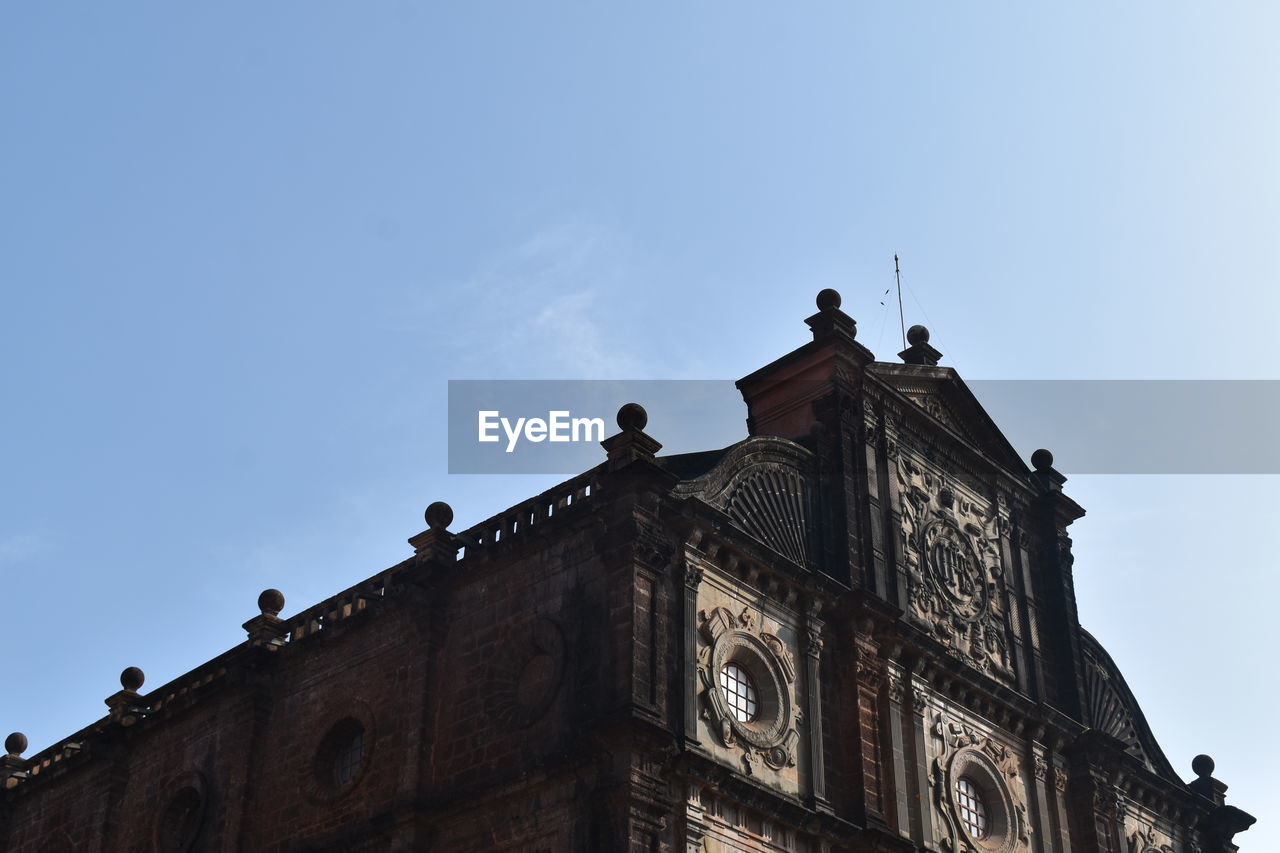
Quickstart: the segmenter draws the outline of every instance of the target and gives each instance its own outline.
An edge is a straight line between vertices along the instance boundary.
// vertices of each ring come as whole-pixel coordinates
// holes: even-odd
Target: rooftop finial
[[[929,344],[930,333],[927,327],[917,324],[907,329],[904,336],[908,346],[899,355],[905,363],[910,364],[930,366],[936,366],[942,354]]]
[[[273,616],[278,616],[285,604],[285,598],[282,592],[274,588],[270,588],[263,591],[256,600],[261,613],[265,615]]]
[[[852,342],[856,337],[856,322],[841,310],[842,298],[838,291],[827,287],[818,293],[815,301],[818,309],[818,313],[806,319],[806,323],[813,332],[815,341],[825,341],[835,338],[843,338]]]
[[[4,743],[5,750],[10,756],[19,757],[26,749],[28,745],[28,739],[22,732],[12,732],[6,739]]]
[[[1215,762],[1208,754],[1201,754],[1194,757],[1192,761],[1192,768],[1198,778],[1206,778],[1211,777],[1215,769]]]
[[[647,412],[643,406],[637,403],[629,402],[620,407],[616,416],[616,421],[619,428],[625,431],[636,430],[642,430],[647,426],[648,418]],[[839,298],[837,294],[837,305]]]
[[[424,566],[429,566],[456,562],[457,553],[462,546],[462,539],[447,529],[454,519],[454,513],[452,507],[444,501],[435,501],[426,508],[424,516],[428,529],[412,537],[407,541],[415,548],[415,553]]]
[[[256,648],[265,648],[272,651],[284,645],[288,630],[283,621],[278,617],[285,604],[285,597],[279,589],[269,588],[261,592],[257,600],[260,614],[245,622],[243,626],[247,632],[250,645]]]
[[[453,522],[454,512],[448,503],[441,501],[436,501],[428,506],[424,514],[425,520],[431,530],[444,531]]]
[[[14,732],[7,737],[4,744],[7,755],[0,756],[0,788],[9,789],[15,787],[23,780],[30,777],[26,767],[27,762],[21,758],[21,753],[28,747],[28,740],[22,732]]]
[[[621,432],[606,439],[600,443],[607,453],[608,470],[612,472],[641,460],[652,462],[662,444],[643,431],[648,423],[648,413],[641,404],[630,402],[620,407],[616,415],[616,421]]]
[[[152,708],[146,707],[137,691],[141,688],[145,680],[144,672],[138,667],[131,666],[124,669],[120,675],[121,690],[106,698],[105,703],[109,708],[112,720],[123,726],[131,726],[152,712]]]
[[[125,690],[136,692],[145,683],[145,673],[139,668],[131,665],[122,671],[120,677],[120,683]]]

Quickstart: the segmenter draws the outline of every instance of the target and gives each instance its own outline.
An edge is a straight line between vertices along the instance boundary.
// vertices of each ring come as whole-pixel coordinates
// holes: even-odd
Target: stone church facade
[[[22,735],[10,735],[0,766],[0,847],[12,853],[84,851],[526,851],[532,853],[640,851],[936,851],[940,853],[1227,853],[1254,818],[1227,803],[1210,759],[1200,755],[1186,784],[1161,752],[1120,672],[1076,617],[1069,525],[1083,514],[1044,450],[1025,465],[917,326],[899,364],[874,360],[834,291],[823,291],[809,324],[813,340],[738,382],[748,409],[749,438],[723,450],[663,457],[640,406],[624,406],[601,465],[463,532],[451,532],[452,511],[434,503],[407,560],[286,619],[280,592],[265,591],[242,644],[165,685],[147,690],[141,670],[127,669],[103,719],[29,758]]]

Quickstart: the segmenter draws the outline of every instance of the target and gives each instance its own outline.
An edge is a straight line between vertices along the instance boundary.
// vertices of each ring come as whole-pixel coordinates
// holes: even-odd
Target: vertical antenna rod
[[[900,321],[900,326],[902,337],[902,343],[904,350],[908,347],[905,334],[905,324],[903,310],[901,290],[901,282],[898,256],[895,252],[894,258],[895,264],[895,277],[897,285],[897,293]]]

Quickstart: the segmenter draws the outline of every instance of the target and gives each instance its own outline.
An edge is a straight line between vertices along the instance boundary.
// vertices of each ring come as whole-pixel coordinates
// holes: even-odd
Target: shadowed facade
[[[623,406],[601,465],[461,533],[449,532],[453,513],[443,502],[430,505],[411,558],[287,619],[281,593],[264,591],[243,643],[166,685],[146,692],[141,670],[127,668],[102,720],[26,759],[26,738],[12,734],[0,763],[0,838],[11,853],[74,851],[648,851],[938,851],[942,853],[1227,853],[1254,818],[1228,804],[1207,755],[1194,759],[1195,780],[1185,784],[1162,753],[1114,662],[1077,620],[1068,525],[1083,515],[1046,450],[1025,465],[918,326],[897,363],[880,362],[856,340],[856,326],[829,289],[808,322],[813,340],[740,381],[750,436],[723,450],[663,457],[640,405]]]

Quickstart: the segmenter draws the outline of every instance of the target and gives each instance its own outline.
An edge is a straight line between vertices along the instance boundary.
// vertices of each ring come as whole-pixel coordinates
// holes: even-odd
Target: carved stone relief
[[[796,673],[794,654],[779,637],[757,626],[757,621],[747,606],[737,615],[723,606],[699,612],[699,631],[705,643],[699,648],[698,673],[702,686],[703,716],[725,747],[743,750],[739,760],[744,773],[755,774],[758,761],[775,771],[795,766],[799,736],[796,729],[801,717],[791,696]],[[751,719],[740,719],[729,706],[720,683],[720,674],[730,663],[746,671],[757,693],[758,711]]]
[[[725,510],[743,529],[797,564],[806,565],[808,555],[808,496],[806,483],[798,471],[792,468],[776,465],[762,465],[736,485],[727,500]]]
[[[1140,826],[1127,836],[1127,853],[1173,853],[1174,849],[1169,843],[1161,843],[1163,839],[1158,834],[1153,826]]]
[[[999,546],[1001,513],[998,504],[985,507],[952,489],[936,472],[904,455],[898,458],[896,469],[900,493],[904,559],[909,577],[909,618],[981,670],[1011,681],[1014,676],[1009,650],[1008,602]]]
[[[524,728],[530,726],[544,715],[557,695],[564,673],[565,645],[562,633],[554,622],[545,618],[538,618],[519,627],[505,642],[502,653],[494,656],[489,666],[486,711],[498,725],[510,728]]]
[[[1015,853],[1029,849],[1030,838],[1025,787],[1019,760],[1008,747],[971,726],[941,713],[934,713],[930,727],[937,749],[929,770],[929,779],[937,812],[941,819],[941,848],[950,853]],[[963,819],[957,789],[962,780],[970,785],[984,805],[986,825],[984,837],[976,838],[970,834]]]

